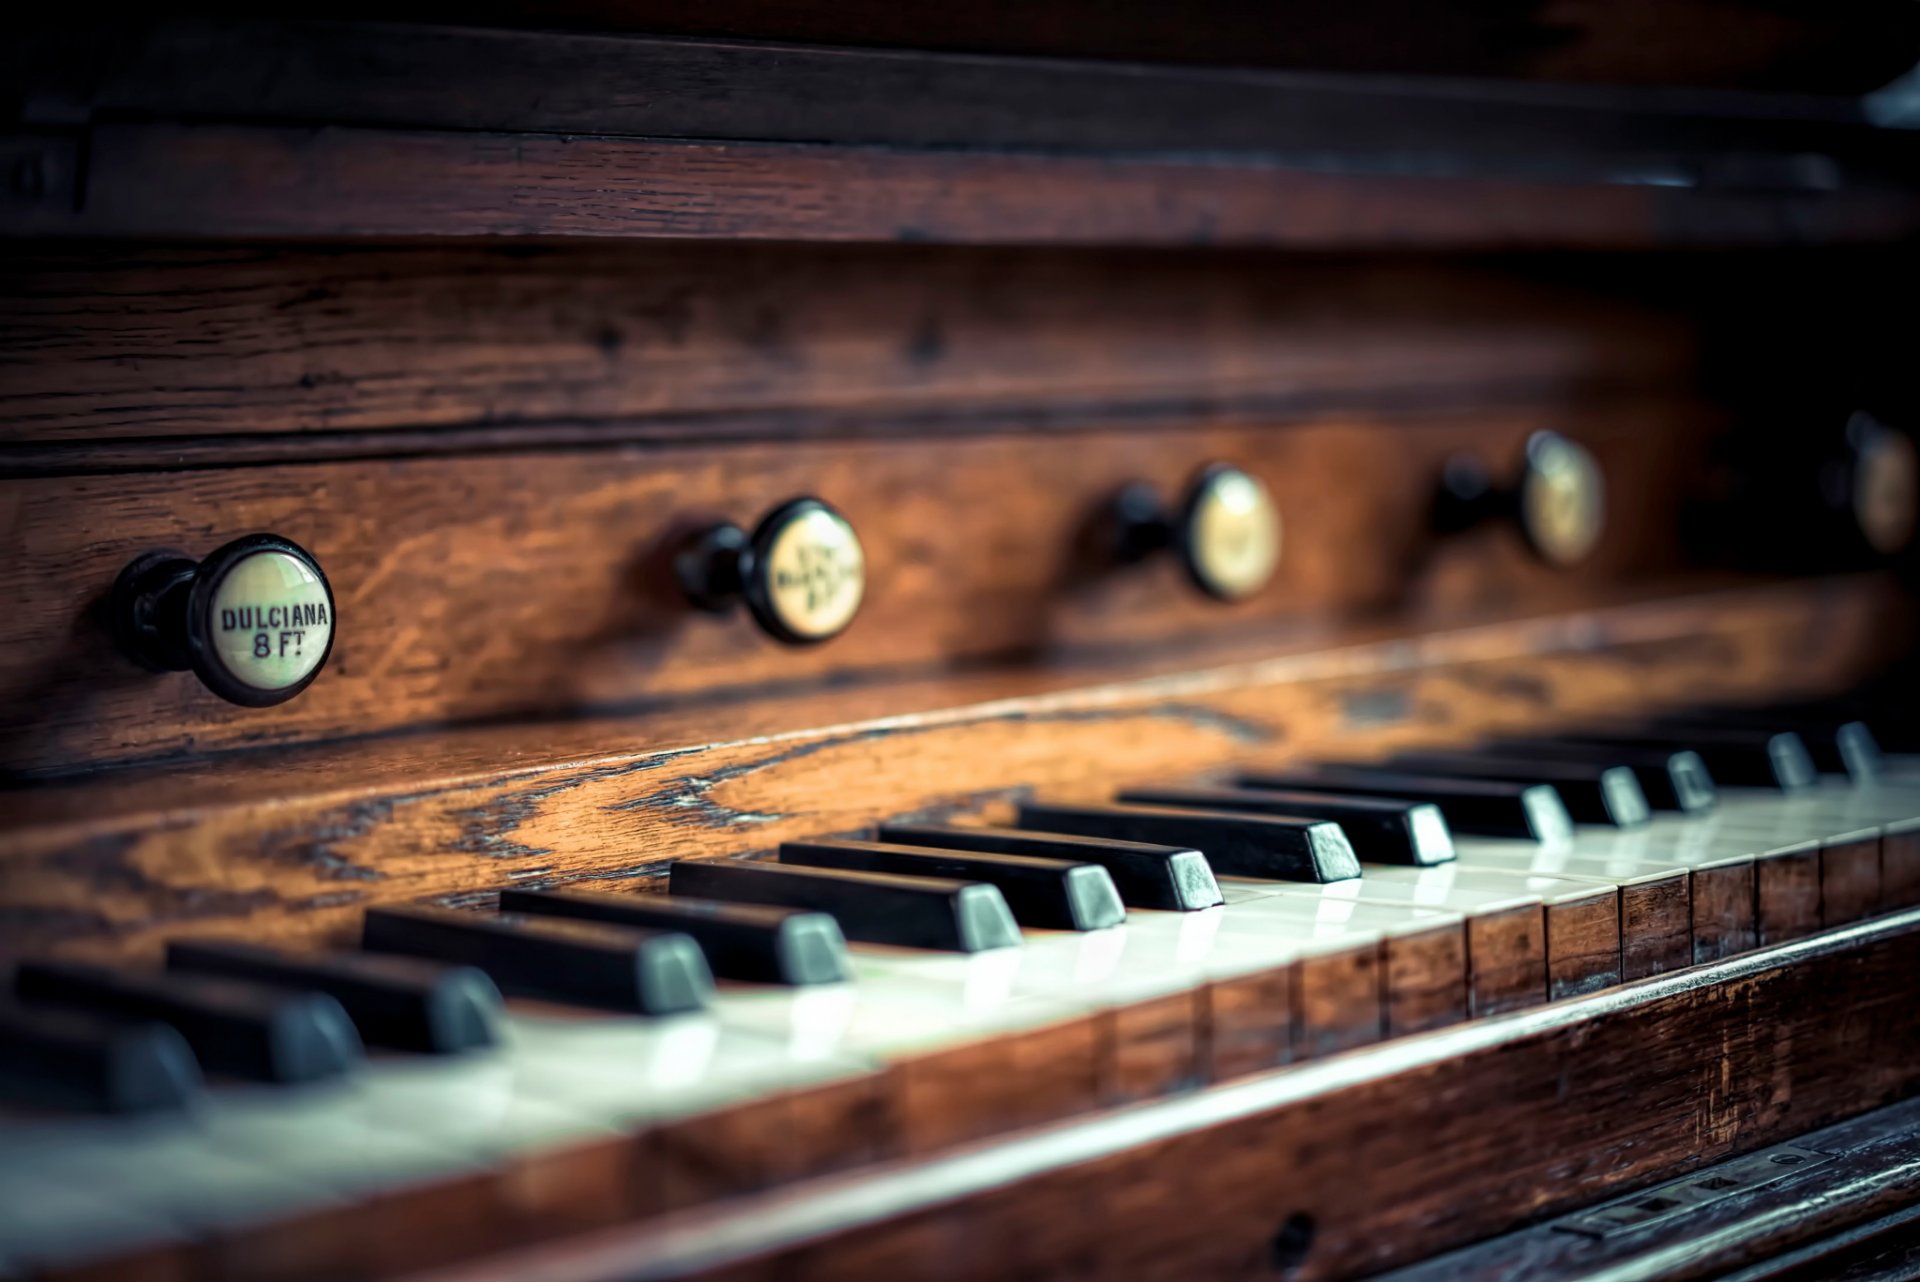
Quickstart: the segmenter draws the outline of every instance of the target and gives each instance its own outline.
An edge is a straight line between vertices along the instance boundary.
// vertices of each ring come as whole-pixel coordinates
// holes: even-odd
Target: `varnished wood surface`
[[[495,26],[736,36],[844,44],[1340,71],[1619,84],[1786,88],[1836,94],[1865,92],[1907,69],[1920,49],[1920,21],[1892,0],[1611,0],[1604,4],[1508,6],[1368,0],[1336,7],[1279,10],[1215,0],[1170,9],[1151,0],[1047,0],[904,9],[881,0],[856,0],[827,7],[780,0],[716,0],[695,10],[654,0],[422,0],[374,5],[334,3],[275,5],[266,12],[401,18]],[[262,6],[231,1],[203,8],[235,15],[259,14]]]
[[[1283,621],[1395,618],[1403,626],[1440,626],[1473,610],[1522,599],[1533,611],[1573,605],[1674,563],[1682,491],[1719,422],[1711,407],[1662,399],[1389,418],[1333,414],[1304,422],[789,444],[781,448],[655,446],[0,481],[0,506],[12,552],[0,564],[0,595],[14,603],[0,618],[0,770],[27,772],[486,720],[585,714],[672,696],[707,695],[1002,656],[1059,659],[1121,645],[1166,642]],[[100,604],[122,566],[150,548],[180,548],[197,555],[256,530],[289,536],[319,558],[338,602],[330,664],[298,699],[268,710],[243,709],[215,698],[188,675],[143,672],[113,651]],[[722,618],[692,610],[671,572],[672,553],[691,531],[717,519],[751,523],[794,495],[821,496],[852,520],[867,551],[863,612],[841,638],[803,651],[772,643],[741,611]],[[1286,545],[1274,580],[1254,597],[1227,608],[1191,590],[1173,558],[1121,570],[1099,552],[1107,504],[1126,482],[1143,478],[1174,498],[1203,463],[1235,462],[1263,480],[1282,510]],[[1532,559],[1511,529],[1490,527],[1438,544],[1428,531],[1431,498],[1444,458],[1463,450],[1510,470],[1532,431],[1554,428],[1594,449],[1617,497],[1602,548],[1578,571],[1557,573]]]
[[[1702,698],[1843,688],[1901,646],[1904,625],[1879,579],[1870,577],[1716,594],[1268,657],[1155,676],[1115,666],[1037,676],[987,673],[623,719],[536,727],[510,726],[226,759],[216,770],[194,763],[11,792],[0,842],[0,909],[9,925],[1,948],[149,954],[168,933],[224,932],[307,940],[349,931],[366,903],[413,898],[466,903],[504,886],[652,877],[674,858],[743,854],[802,837],[853,832],[882,819],[980,812],[1025,795],[1098,798],[1125,784],[1163,783],[1224,766],[1388,748]],[[1820,861],[1813,847],[1798,880],[1759,886],[1763,943],[1820,928]],[[1576,933],[1556,957],[1588,958],[1566,976],[1574,984],[1597,959]]]
[[[31,179],[0,198],[0,235],[195,239],[531,236],[986,244],[1495,249],[1839,245],[1896,241],[1920,228],[1920,202],[1903,192],[1866,187],[1834,191],[1708,190],[1686,185],[1599,185],[1524,179],[1327,175],[1305,168],[1146,159],[635,140],[603,137],[439,131],[111,123],[77,136],[14,134],[1,150]]]
[[[1920,1165],[1920,1110],[1909,1100],[1803,1136],[1774,1150],[1761,1149],[1740,1161],[1702,1168],[1676,1189],[1664,1184],[1628,1197],[1628,1206],[1676,1194],[1697,1198],[1724,1180],[1720,1196],[1661,1222],[1594,1238],[1575,1217],[1538,1225],[1385,1275],[1380,1282],[1482,1282],[1511,1277],[1608,1277],[1623,1282],[1687,1282],[1715,1278],[1737,1281],[1857,1277],[1840,1271],[1841,1261],[1863,1237],[1910,1227],[1918,1214],[1913,1174]],[[1877,1276],[1886,1282],[1899,1275],[1861,1273],[1856,1282]],[[1800,1267],[1823,1263],[1829,1268],[1801,1273]]]
[[[1688,157],[1713,167],[1715,154],[1847,156],[1849,178],[1908,149],[1899,132],[1875,131],[1857,98],[1820,95],[1642,92],[1617,88],[1274,74],[1251,70],[948,55],[924,50],[878,50],[392,23],[164,18],[103,37],[96,23],[39,23],[0,54],[0,77],[38,124],[107,119],[221,120],[890,146],[1205,155],[1315,156],[1323,166],[1360,166],[1382,155],[1448,156],[1450,172],[1530,172],[1605,181],[1621,158],[1680,173]],[[1787,187],[1798,185],[1792,166],[1776,173]]]
[[[1001,1275],[1266,1276],[1282,1261],[1301,1279],[1348,1278],[1420,1260],[1452,1247],[1904,1099],[1919,1085],[1920,1027],[1905,1016],[1907,974],[1919,958],[1911,914],[1544,1009],[1395,1043],[1358,1056],[1275,1072],[1228,1088],[1071,1124],[938,1161],[832,1180],[436,1274],[473,1280],[535,1273],[558,1279],[682,1277],[829,1277],[874,1270],[925,1278]],[[1284,1240],[1304,1249],[1277,1255]]]
[[[850,434],[925,436],[984,431],[1069,429],[1099,419],[1145,425],[1257,405],[1276,412],[1434,409],[1684,391],[1695,377],[1701,339],[1681,307],[1530,276],[1528,264],[1149,253],[694,245],[290,248],[12,245],[0,258],[0,470],[34,465],[80,471],[488,449],[566,441],[769,439]],[[1739,300],[1758,277],[1733,268],[1697,285],[1714,299]]]

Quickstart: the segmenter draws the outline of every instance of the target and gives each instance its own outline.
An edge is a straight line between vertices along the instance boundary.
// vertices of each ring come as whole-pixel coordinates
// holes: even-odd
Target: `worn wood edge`
[[[645,727],[646,719],[601,718],[552,724],[552,751],[505,768],[483,765],[503,744],[528,740],[530,726],[482,727],[396,737],[407,759],[416,756],[415,738],[427,738],[430,759],[464,761],[466,769],[411,774],[396,782],[414,790],[541,778],[557,770],[596,770],[739,748],[779,747],[823,740],[1005,720],[1030,720],[1233,694],[1237,691],[1559,654],[1575,657],[1726,631],[1841,627],[1841,621],[1887,623],[1895,587],[1885,575],[1869,573],[1620,600],[1548,616],[1511,615],[1413,634],[1388,626],[1358,630],[1362,638],[1345,645],[1322,633],[1291,645],[1257,637],[1199,652],[1200,665],[1182,664],[1178,652],[1132,661],[1125,657],[1057,673],[985,671],[925,684],[882,682],[823,695],[770,693],[742,701],[739,718],[753,726],[745,735],[727,735],[732,709],[668,705],[640,715],[660,727],[655,742],[638,751],[593,750]],[[350,740],[335,744],[220,754],[211,760],[104,771],[0,792],[12,804],[0,812],[0,860],[24,831],[51,836],[89,832],[127,815],[138,826],[188,818],[196,810],[299,798],[319,803],[350,800],[394,774],[395,760],[381,756],[382,741]],[[885,707],[906,701],[923,706],[843,720],[821,720],[819,711],[854,704]],[[1805,686],[1817,689],[1826,674],[1809,671]],[[150,805],[149,792],[165,793],[171,805]],[[324,774],[329,786],[299,788]]]
[[[1435,147],[1467,142],[1476,152],[1518,127],[1514,144],[1564,148],[1613,142],[1623,114],[1672,145],[1729,144],[1725,130],[1752,130],[1747,147],[1812,149],[1880,144],[1857,99],[1805,92],[1530,83],[1524,81],[1311,73],[1273,69],[798,44],[740,39],[476,28],[423,21],[173,18],[151,23],[104,68],[85,28],[29,34],[11,71],[29,102],[28,115],[71,120],[81,112],[161,118],[254,119],[735,139],[1213,152]],[[716,81],[737,87],[725,100],[701,91]],[[265,81],[253,72],[263,62],[279,72]],[[376,43],[380,57],[357,56]]]
[[[609,727],[574,728],[530,763],[487,769],[489,753],[525,755],[526,728],[506,728],[464,745],[477,769],[447,769],[461,739],[410,744],[383,762],[375,744],[263,762],[255,775],[239,763],[10,793],[12,828],[0,836],[0,914],[10,925],[0,953],[58,950],[124,955],[154,952],[168,936],[236,931],[294,942],[345,938],[368,903],[412,899],[461,906],[485,903],[499,887],[653,880],[676,858],[740,857],[801,837],[859,832],[881,819],[988,814],[1025,795],[1101,798],[1116,786],[1315,752],[1463,736],[1589,714],[1592,709],[1841,686],[1891,635],[1872,578],[1685,599],[1254,660],[1208,669],[1002,697],[711,743],[608,755]],[[1403,714],[1386,723],[1348,724],[1349,709],[1387,699]],[[863,785],[854,791],[832,781],[857,768]],[[879,707],[898,691],[870,691]],[[802,703],[812,713],[841,699]],[[1130,724],[1152,734],[1115,735]]]
[[[1581,1277],[1619,1282],[1689,1282],[1710,1277],[1730,1282],[1788,1273],[1791,1265],[1832,1253],[1837,1247],[1920,1217],[1920,1156],[1915,1150],[1920,1108],[1910,1099],[1795,1138],[1792,1146],[1826,1152],[1834,1161],[1791,1173],[1781,1180],[1701,1205],[1665,1224],[1620,1232],[1600,1241],[1562,1233],[1551,1220],[1380,1276],[1376,1282],[1438,1282],[1463,1277],[1513,1277],[1560,1266],[1579,1270]],[[1726,1163],[1717,1163],[1690,1173],[1688,1182],[1714,1176]]]
[[[92,126],[84,137],[7,137],[0,155],[46,175],[35,198],[0,202],[0,236],[238,237],[591,236],[1008,244],[1500,249],[1575,246],[1637,248],[1684,244],[1781,245],[1890,242],[1920,227],[1920,203],[1904,193],[1869,189],[1788,193],[1495,179],[1326,174],[1268,164],[1226,165],[1213,158],[1168,160],[750,143],[671,142],[595,136],[129,123]]]
[[[1920,909],[1906,912],[1718,963],[1629,983],[1594,995],[1488,1018],[1265,1074],[1208,1090],[1098,1114],[923,1162],[886,1166],[678,1216],[423,1275],[442,1282],[537,1275],[555,1280],[676,1278],[716,1272],[779,1252],[1006,1190],[1022,1182],[1202,1131],[1291,1108],[1331,1106],[1328,1097],[1434,1066],[1465,1063],[1475,1055],[1519,1053],[1522,1043],[1675,1001],[1702,990],[1746,984],[1787,968],[1883,946],[1903,945],[1912,952],[1920,926]],[[1743,1134],[1724,1154],[1728,1157],[1800,1132]],[[1595,1187],[1592,1201],[1620,1190]],[[1840,1119],[1808,1120],[1802,1131]]]

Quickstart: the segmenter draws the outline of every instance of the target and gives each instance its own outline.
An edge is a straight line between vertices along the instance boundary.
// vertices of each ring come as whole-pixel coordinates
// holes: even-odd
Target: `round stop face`
[[[1859,435],[1851,501],[1855,520],[1868,545],[1880,555],[1893,555],[1903,550],[1913,541],[1920,502],[1920,452],[1909,437],[1874,423]]]
[[[209,596],[204,629],[207,654],[231,680],[257,691],[272,692],[295,688],[311,676],[327,656],[336,620],[334,599],[323,576],[312,563],[284,550],[264,549],[242,556],[224,570]]]
[[[1554,565],[1568,566],[1583,560],[1594,550],[1605,529],[1604,479],[1598,462],[1587,449],[1556,434],[1545,432],[1537,434],[1528,444],[1527,463],[1521,486],[1519,517],[1525,537],[1543,559]]]
[[[1282,544],[1282,526],[1278,508],[1265,486],[1252,475],[1233,467],[1214,467],[1201,478],[1189,500],[1183,543],[1190,573],[1208,593],[1225,600],[1240,600],[1267,585],[1278,565]]]
[[[756,540],[763,549],[756,559],[755,573],[760,580],[750,596],[774,634],[798,641],[821,641],[841,633],[853,620],[863,601],[866,570],[863,547],[850,521],[829,506],[815,502],[795,505]]]

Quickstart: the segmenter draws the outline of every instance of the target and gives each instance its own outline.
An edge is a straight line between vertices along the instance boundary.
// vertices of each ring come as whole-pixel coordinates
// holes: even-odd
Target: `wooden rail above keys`
[[[1205,668],[1158,672],[1120,663],[1061,672],[981,673],[609,720],[489,728],[228,759],[216,770],[182,764],[11,791],[0,836],[0,902],[15,923],[0,949],[152,954],[168,934],[235,932],[269,938],[324,939],[352,930],[364,905],[397,900],[469,903],[509,884],[532,888],[657,877],[671,860],[771,850],[784,840],[859,833],[880,820],[987,813],[1027,795],[1106,801],[1119,786],[1175,781],[1202,771],[1321,755],[1349,755],[1500,731],[1535,730],[1595,713],[1748,693],[1841,688],[1901,644],[1903,623],[1876,576],[1694,596],[1276,655],[1271,647],[1214,651]],[[1794,879],[1761,882],[1763,939],[1819,927],[1818,849],[1811,859],[1811,909],[1790,917]]]

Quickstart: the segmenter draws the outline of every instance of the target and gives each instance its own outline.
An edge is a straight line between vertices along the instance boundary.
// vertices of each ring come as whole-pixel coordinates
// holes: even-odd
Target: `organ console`
[[[1920,137],[1908,127],[1920,31],[1909,4],[1503,7],[1354,0],[1331,17],[1218,2],[946,6],[398,4],[12,21],[0,50],[0,530],[0,1279],[1055,1277],[1882,1279],[1911,1274],[1920,1151],[1920,716],[1914,705],[1912,336],[1888,320],[1920,234]]]

